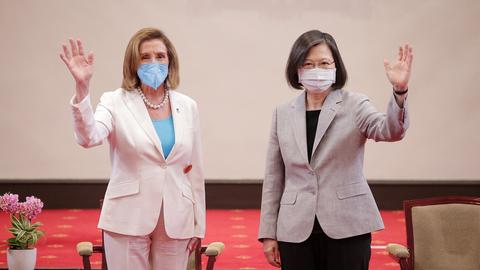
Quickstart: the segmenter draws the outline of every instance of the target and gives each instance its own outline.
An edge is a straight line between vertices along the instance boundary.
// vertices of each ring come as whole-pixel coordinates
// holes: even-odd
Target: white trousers
[[[132,236],[119,234],[107,231],[104,231],[104,246],[108,269],[115,270],[186,270],[189,254],[187,247],[189,239],[173,239],[168,237],[165,230],[163,211],[162,209],[158,222],[155,229],[150,235],[142,236]]]

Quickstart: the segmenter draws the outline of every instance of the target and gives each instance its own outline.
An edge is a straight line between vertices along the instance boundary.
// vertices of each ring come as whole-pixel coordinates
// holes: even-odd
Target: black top
[[[307,143],[308,161],[310,162],[315,138],[318,121],[320,110],[315,110],[313,111],[306,111],[306,129]]]
[[[306,111],[306,128],[307,144],[308,160],[310,163],[315,138],[318,121],[319,115],[321,110],[316,110],[312,111]],[[313,233],[317,234],[322,232],[321,226],[320,225],[316,217],[315,216],[314,226],[312,232]]]

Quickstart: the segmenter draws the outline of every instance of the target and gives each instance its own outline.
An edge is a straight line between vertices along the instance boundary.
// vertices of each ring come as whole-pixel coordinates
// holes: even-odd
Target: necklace
[[[165,90],[164,98],[163,99],[160,104],[153,104],[138,87],[136,90],[139,94],[144,102],[149,108],[154,109],[159,109],[165,106],[167,103],[169,99],[169,90]]]

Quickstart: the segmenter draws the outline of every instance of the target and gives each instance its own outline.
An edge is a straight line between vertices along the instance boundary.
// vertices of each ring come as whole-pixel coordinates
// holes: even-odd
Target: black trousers
[[[315,217],[315,226],[314,230],[307,240],[300,243],[278,242],[280,253],[282,270],[368,270],[371,253],[371,233],[342,239],[333,239],[327,236],[323,231]]]

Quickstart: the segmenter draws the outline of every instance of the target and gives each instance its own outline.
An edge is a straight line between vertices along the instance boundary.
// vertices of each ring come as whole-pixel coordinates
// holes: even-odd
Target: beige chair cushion
[[[415,270],[480,270],[480,205],[462,204],[444,204],[442,205],[418,206],[412,208],[412,214],[414,241]]]

